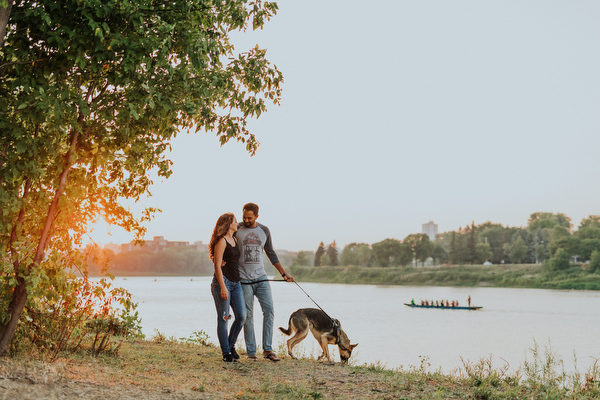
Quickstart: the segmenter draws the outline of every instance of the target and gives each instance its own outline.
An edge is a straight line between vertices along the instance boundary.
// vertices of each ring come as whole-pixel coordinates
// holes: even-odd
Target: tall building
[[[438,225],[436,224],[432,221],[429,222],[424,224],[422,224],[422,233],[428,235],[430,240],[433,241],[435,240],[436,236],[438,233]]]

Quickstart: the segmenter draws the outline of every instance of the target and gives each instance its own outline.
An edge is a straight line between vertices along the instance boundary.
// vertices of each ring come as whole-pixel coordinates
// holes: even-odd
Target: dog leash
[[[310,295],[294,280],[294,282],[315,305],[329,318],[333,325],[337,330],[339,334],[341,330],[339,326],[335,321],[335,320],[328,315]],[[340,340],[338,335],[338,342]]]
[[[329,318],[333,325],[337,330],[339,335],[341,330],[339,326],[335,321],[334,319],[330,317],[316,301],[299,285],[297,281],[294,280],[294,282],[300,289],[318,308]],[[247,285],[269,281],[270,282],[287,282],[286,280],[264,279],[262,280],[255,281],[249,282],[239,282],[243,285]],[[339,342],[339,338],[338,336],[338,340]]]
[[[265,282],[269,281],[270,282],[287,282],[284,280],[266,279],[263,279],[263,280],[254,281],[250,282],[239,282],[243,285],[249,285],[257,283]]]

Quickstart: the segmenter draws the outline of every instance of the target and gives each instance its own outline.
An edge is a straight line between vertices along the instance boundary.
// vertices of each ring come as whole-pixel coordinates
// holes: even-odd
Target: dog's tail
[[[283,333],[288,336],[291,335],[291,330],[290,328],[286,329],[282,327],[277,328]]]
[[[291,326],[291,322],[292,318],[290,317],[288,324],[288,328],[286,329],[282,327],[277,328],[283,333],[288,336],[290,336],[292,333],[293,332]]]

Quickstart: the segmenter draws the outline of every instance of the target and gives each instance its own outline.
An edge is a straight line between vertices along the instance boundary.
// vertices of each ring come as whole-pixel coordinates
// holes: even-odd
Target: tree
[[[321,260],[322,256],[326,253],[325,247],[323,242],[321,242],[316,252],[315,251],[314,267],[321,266]]]
[[[570,230],[572,226],[570,218],[565,215],[561,213],[537,212],[530,215],[528,222],[527,230],[531,232],[535,232],[541,228],[547,228],[551,229],[558,225]]]
[[[578,256],[579,255],[581,258],[584,261],[590,260],[592,255],[595,250],[600,250],[600,239],[593,239],[582,239],[580,243]]]
[[[582,239],[600,239],[600,216],[596,215],[592,215],[587,218],[583,219],[578,229],[575,233],[576,236]]]
[[[490,245],[486,243],[478,243],[476,247],[477,261],[481,264],[485,263],[485,262],[490,260],[493,255]]]
[[[337,245],[335,241],[335,239],[328,247],[326,253],[328,255],[329,259],[329,265],[333,266],[337,266],[338,264],[338,254]]]
[[[369,265],[371,257],[371,249],[369,245],[364,243],[351,243],[345,246],[341,254],[341,264],[346,266],[351,265],[367,267]]]
[[[257,47],[237,54],[229,39],[230,32],[245,29],[250,22],[258,29],[277,11],[276,3],[243,1],[217,2],[209,6],[198,0],[169,2],[134,0],[126,2],[23,0],[12,7],[0,56],[0,130],[2,134],[0,153],[0,199],[3,212],[0,218],[0,257],[4,278],[0,292],[0,353],[6,353],[29,295],[40,295],[41,285],[66,288],[64,269],[86,264],[75,251],[89,223],[101,217],[134,233],[139,240],[145,232],[142,224],[156,210],[148,209],[137,217],[119,203],[120,199],[138,199],[149,191],[151,170],[164,179],[171,174],[171,163],[165,156],[171,138],[182,129],[215,131],[222,145],[232,139],[244,142],[248,151],[253,155],[259,143],[246,127],[247,120],[265,112],[267,101],[279,103],[282,74],[265,59],[265,51]]]
[[[508,247],[508,251],[507,253],[510,259],[514,263],[521,263],[527,256],[528,249],[525,242],[521,236],[517,234],[514,240]]]
[[[469,230],[468,228],[468,235],[466,253],[466,257],[467,255],[466,261],[470,263],[470,264],[474,264],[477,260],[477,248],[476,229],[473,221]]]
[[[417,233],[419,234],[411,234],[406,237],[403,242],[410,249],[412,257],[410,257],[416,261],[420,261],[424,262],[431,254],[433,250],[433,247],[431,243],[427,234]]]
[[[400,241],[395,239],[388,239],[372,244],[372,253],[375,260],[378,265],[382,267],[388,267],[391,265],[399,265],[399,259],[401,255],[402,251],[402,245]]]
[[[554,256],[549,260],[548,259],[548,264],[551,271],[560,271],[568,269],[570,264],[569,259],[569,255],[564,249],[560,248],[556,251]]]
[[[451,233],[451,238],[449,246],[448,256],[449,258],[449,262],[452,264],[456,264],[459,262],[458,257],[458,245],[457,234],[454,230]]]
[[[11,11],[12,6],[14,2],[13,0],[4,0],[0,2],[0,49],[3,46],[6,33],[6,28]]]
[[[591,255],[589,266],[590,272],[600,272],[600,250],[594,250]]]
[[[312,252],[303,251],[299,251],[292,263],[293,265],[304,266],[310,266],[310,260],[309,256]]]
[[[320,259],[320,266],[331,266],[331,260],[328,254],[326,253],[322,255]]]
[[[432,242],[433,246],[433,249],[431,254],[434,264],[439,264],[444,263],[448,261],[448,255],[444,249],[443,245],[440,243],[436,242]]]

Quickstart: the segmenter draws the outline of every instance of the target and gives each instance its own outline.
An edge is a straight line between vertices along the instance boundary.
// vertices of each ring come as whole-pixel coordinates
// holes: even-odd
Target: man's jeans
[[[248,284],[242,284],[242,288],[246,307],[247,315],[246,321],[244,327],[244,334],[247,352],[248,355],[255,355],[257,348],[255,337],[253,318],[254,298],[256,296],[262,309],[263,315],[262,344],[264,351],[272,351],[273,324],[274,320],[274,309],[271,288],[269,282],[267,281],[268,277],[266,275],[253,281],[246,281],[242,280],[242,283],[261,281],[256,283]]]
[[[212,277],[211,292],[214,299],[217,312],[217,335],[223,355],[230,353],[235,346],[236,342],[247,316],[241,284],[237,282],[230,281],[223,275],[224,282],[229,292],[229,300],[224,300],[221,296],[221,289],[216,277]],[[235,318],[228,335],[228,322],[231,318],[229,311],[231,305]]]

